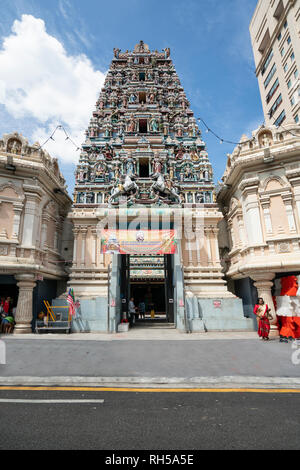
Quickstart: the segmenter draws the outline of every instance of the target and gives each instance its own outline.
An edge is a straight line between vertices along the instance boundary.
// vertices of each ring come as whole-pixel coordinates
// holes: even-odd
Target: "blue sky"
[[[263,117],[249,34],[249,25],[257,0],[117,0],[113,2],[98,0],[0,0],[0,134],[17,130],[33,141],[38,140],[42,142],[56,124],[62,123],[76,142],[80,144],[107,70],[111,61],[114,47],[131,50],[141,39],[153,49],[171,48],[171,56],[196,117],[201,116],[214,131],[225,139],[238,141],[243,133],[248,134],[263,122]],[[51,142],[48,149],[51,154],[58,157],[71,192],[74,184],[73,174],[78,153],[61,135],[55,142]],[[215,174],[215,181],[221,178],[226,162],[226,154],[233,150],[233,145],[221,144],[201,126]]]

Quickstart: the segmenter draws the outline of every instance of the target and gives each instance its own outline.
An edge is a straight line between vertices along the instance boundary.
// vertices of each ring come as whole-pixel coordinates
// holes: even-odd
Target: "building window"
[[[145,119],[140,119],[139,122],[139,133],[143,133],[143,134],[147,133],[147,120]]]
[[[263,76],[273,56],[273,50],[271,50],[262,68],[261,73]]]
[[[283,47],[280,53],[281,53],[282,58],[283,57],[285,53],[285,51],[284,47]]]
[[[291,42],[291,40],[290,35],[287,39],[288,46]]]
[[[298,76],[298,71],[297,69],[294,73],[295,80]]]
[[[295,97],[293,96],[290,101],[291,101],[291,106],[294,106],[295,102]]]
[[[291,60],[292,62],[295,58],[294,52],[290,55]]]
[[[269,92],[266,98],[266,102],[269,103],[269,102],[275,93],[279,86],[279,82],[278,78],[277,78]]]
[[[140,163],[139,168],[140,170],[139,175],[142,179],[143,178],[149,177],[149,163],[148,159],[143,159],[139,161],[141,162]]]
[[[267,88],[267,87],[270,82],[276,71],[276,64],[274,64],[266,79],[264,83],[265,88]]]
[[[285,21],[284,26],[285,30],[286,29],[288,25],[287,21]]]
[[[299,115],[297,114],[294,119],[295,119],[295,122],[298,123],[299,123]]]
[[[283,68],[284,68],[284,72],[286,73],[288,69],[288,64],[286,63]]]
[[[280,41],[282,37],[282,34],[281,31],[277,37],[277,40]]]
[[[284,121],[286,117],[285,110],[282,111],[282,112],[276,120],[274,124],[277,127],[279,127],[283,121]]]
[[[139,103],[146,103],[146,92],[139,92]]]
[[[274,103],[269,112],[269,114],[268,112],[270,118],[272,117],[278,108],[279,106],[282,102],[282,95],[280,94]]]
[[[287,84],[289,90],[291,87],[291,80],[289,80]]]

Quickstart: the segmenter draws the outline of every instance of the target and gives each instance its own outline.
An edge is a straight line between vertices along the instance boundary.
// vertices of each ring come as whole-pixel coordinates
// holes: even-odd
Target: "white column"
[[[218,230],[217,228],[215,232],[213,232],[215,241],[215,260],[218,264],[220,261],[219,249],[218,236]]]
[[[96,255],[97,237],[97,231],[98,230],[94,229],[92,231],[92,255],[91,257],[92,261],[92,265],[94,269],[96,266]]]
[[[248,238],[249,245],[259,244],[263,244],[263,234],[261,222],[259,201],[258,200],[258,182],[249,181],[249,183],[245,181],[245,185],[243,193],[242,203],[245,220],[245,224]]]
[[[200,230],[198,229],[197,228],[195,233],[196,235],[196,244],[197,258],[197,262],[200,267],[201,263],[201,236],[203,232]]]
[[[74,237],[73,254],[73,266],[76,267],[77,265],[77,254],[78,240],[79,228],[75,227],[74,227],[73,231]]]
[[[85,267],[85,258],[86,248],[86,244],[87,228],[82,227],[81,231],[82,235],[81,252],[81,267]]]
[[[21,215],[23,207],[23,204],[14,204],[14,214],[13,227],[12,238],[16,239],[17,241],[19,238],[19,234]]]
[[[284,201],[287,216],[288,220],[289,228],[290,232],[295,232],[296,230],[296,226],[295,221],[292,204],[292,195],[290,194],[286,195],[282,195],[283,203]]]
[[[15,317],[15,321],[16,323],[14,331],[15,334],[21,334],[32,333],[31,322],[32,322],[33,290],[36,284],[35,280],[35,276],[32,274],[21,274],[15,276],[17,281],[18,281],[17,285],[19,289],[18,301],[17,306]]]
[[[47,231],[48,217],[47,219],[44,215],[42,219],[41,236],[41,247],[44,251],[46,249],[47,245]]]
[[[212,263],[212,257],[210,241],[210,231],[207,229],[206,228],[204,232],[205,236],[205,241],[207,252],[208,261],[208,265]]]
[[[269,235],[273,234],[273,230],[271,218],[270,209],[270,198],[268,197],[267,199],[261,200],[261,204],[263,211],[265,224],[266,230],[266,234]]]

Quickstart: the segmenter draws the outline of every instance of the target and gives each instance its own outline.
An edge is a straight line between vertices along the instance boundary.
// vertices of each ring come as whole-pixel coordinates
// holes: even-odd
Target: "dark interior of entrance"
[[[150,270],[155,271],[157,268],[162,274],[152,278],[147,277],[149,268],[146,263],[151,264],[151,256],[146,256],[145,262],[145,266],[138,268],[139,272],[141,272],[141,276],[133,273],[137,268],[131,265],[130,255],[121,255],[121,274],[120,291],[121,289],[122,318],[126,317],[129,318],[129,303],[130,299],[134,298],[134,304],[137,309],[135,317],[136,321],[135,325],[139,325],[143,324],[143,326],[160,323],[175,324],[174,306],[173,265],[173,255],[155,256]],[[145,304],[145,315],[142,315],[139,306],[141,302]],[[160,258],[159,265],[155,269],[155,259]],[[143,270],[147,273],[143,276]],[[130,273],[132,268],[132,275]]]
[[[147,120],[145,119],[140,119],[139,122],[139,133],[146,134],[147,132]]]
[[[134,299],[136,306],[139,306],[140,302],[145,302],[146,314],[151,316],[151,311],[154,311],[155,316],[164,317],[165,320],[166,318],[165,286],[164,283],[152,284],[154,283],[149,284],[143,283],[139,284],[133,283],[131,285],[131,295]]]
[[[148,178],[149,176],[149,163],[148,159],[141,159],[139,169],[140,167],[140,172],[139,176],[142,178]]]

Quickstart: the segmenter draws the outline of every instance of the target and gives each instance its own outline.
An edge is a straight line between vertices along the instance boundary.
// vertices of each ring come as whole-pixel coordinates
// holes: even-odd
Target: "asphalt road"
[[[293,364],[292,359],[293,350],[291,344],[279,343],[278,339],[268,342],[262,342],[257,339],[233,340],[177,341],[93,341],[35,340],[11,339],[7,337],[3,338],[7,347],[7,365],[0,365],[0,376],[25,376],[38,377],[61,376],[144,377],[164,377],[239,376],[300,377],[300,365]]]
[[[214,449],[300,449],[300,394],[256,393],[192,393],[164,392],[152,393],[118,392],[16,391],[0,391],[0,450],[9,449],[66,449],[77,450],[81,449],[118,450],[191,450]],[[23,400],[104,400],[104,402],[64,403],[14,403],[14,399]]]

